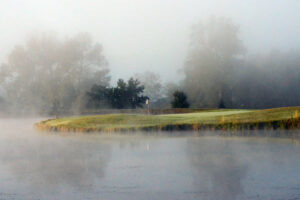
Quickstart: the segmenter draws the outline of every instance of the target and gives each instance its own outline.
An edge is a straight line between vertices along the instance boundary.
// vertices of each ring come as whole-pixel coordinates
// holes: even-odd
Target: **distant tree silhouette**
[[[108,65],[104,56],[102,46],[98,43],[93,41],[91,36],[85,32],[68,38],[62,39],[50,32],[33,35],[22,45],[15,46],[0,67],[0,92],[2,88],[5,93],[7,105],[15,112],[30,112],[34,110],[39,113],[44,114],[56,113],[61,108],[67,111],[74,111],[79,110],[84,97],[87,90],[91,88],[93,84],[102,85],[108,85],[110,78]]]
[[[192,105],[198,107],[217,107],[219,102],[219,95],[220,93],[224,94],[223,99],[227,102],[232,98],[231,94],[232,90],[231,86],[235,80],[232,75],[239,69],[240,63],[239,56],[243,55],[245,49],[243,44],[239,37],[239,27],[228,18],[224,17],[211,17],[210,19],[195,24],[191,32],[190,45],[185,64],[184,65],[182,71],[184,75],[183,85],[182,85],[187,94]]]
[[[100,85],[93,85],[91,89],[87,92],[86,96],[87,98],[87,102],[86,107],[89,108],[96,108],[107,107],[109,104],[108,100],[107,102],[107,97],[109,94],[110,90],[111,89],[106,86]]]
[[[137,79],[130,78],[126,83],[123,79],[119,79],[116,87],[106,87],[99,85],[94,85],[91,89],[87,94],[88,98],[88,103],[87,107],[92,108],[99,108],[103,107],[108,106],[112,108],[120,109],[129,108],[134,109],[138,107],[143,107],[143,105],[149,97],[143,95],[144,87]]]
[[[218,108],[226,108],[224,102],[222,98],[221,99],[219,103]]]
[[[174,92],[173,95],[174,98],[172,102],[171,101],[172,108],[189,108],[190,105],[189,104],[187,100],[187,97],[185,93],[181,91],[178,91],[178,90]]]
[[[145,87],[142,85],[141,84],[139,80],[137,79],[130,78],[128,81],[127,86],[127,97],[129,101],[129,105],[131,108],[142,107],[143,107],[143,104],[145,104],[146,100],[149,99],[147,96],[142,95],[144,91]]]

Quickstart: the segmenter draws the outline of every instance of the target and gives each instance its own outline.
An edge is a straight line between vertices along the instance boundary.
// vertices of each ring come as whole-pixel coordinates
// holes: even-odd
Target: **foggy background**
[[[143,1],[139,0],[125,1],[118,0],[88,1],[43,1],[1,1],[0,16],[1,33],[0,38],[0,111],[10,112],[15,111],[53,114],[59,110],[79,111],[86,107],[86,95],[93,86],[98,85],[98,91],[104,91],[102,87],[115,86],[120,78],[126,82],[130,77],[137,78],[145,88],[144,93],[153,103],[153,107],[162,108],[170,107],[173,92],[178,89],[186,93],[191,107],[198,108],[216,108],[222,100],[227,108],[267,108],[285,106],[298,106],[300,101],[300,90],[297,86],[300,82],[300,41],[299,14],[300,2],[295,0],[259,1],[239,1],[235,0],[209,1],[189,0]],[[96,102],[97,108],[103,108],[101,103]],[[118,108],[127,108],[126,105]]]
[[[299,47],[300,23],[300,2],[296,0],[246,0],[242,1],[236,0],[213,0],[209,1],[201,0],[154,0],[150,1],[144,0],[103,0],[95,1],[73,0],[47,0],[43,1],[35,0],[1,0],[0,15],[0,25],[1,29],[0,40],[0,61],[2,61],[15,45],[22,43],[31,33],[53,31],[62,36],[71,36],[80,32],[89,32],[95,40],[103,45],[105,56],[109,62],[112,78],[114,82],[120,77],[129,78],[133,71],[140,73],[149,69],[161,75],[163,81],[169,81],[182,77],[177,72],[183,65],[187,51],[189,40],[190,29],[192,25],[211,16],[225,16],[231,18],[240,28],[240,35],[249,52],[263,52],[274,48],[286,50]]]

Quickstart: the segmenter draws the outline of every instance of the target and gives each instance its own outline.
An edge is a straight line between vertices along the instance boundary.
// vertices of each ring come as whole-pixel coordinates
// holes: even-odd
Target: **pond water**
[[[36,132],[31,125],[40,119],[0,119],[0,199],[106,199],[112,200],[157,199],[229,199],[300,199],[300,147],[298,141],[292,139],[217,137],[198,137],[194,136],[178,137],[130,135],[123,136],[111,135],[76,135],[68,136],[40,133]]]

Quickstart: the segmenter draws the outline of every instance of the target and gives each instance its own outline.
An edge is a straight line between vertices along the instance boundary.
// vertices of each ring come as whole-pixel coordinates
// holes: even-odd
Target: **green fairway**
[[[210,129],[244,129],[279,128],[283,129],[298,128],[299,120],[298,112],[300,112],[300,107],[288,107],[286,108],[280,108],[260,110],[223,109],[207,110],[196,112],[181,114],[146,115],[142,114],[112,114],[88,116],[80,116],[57,119],[52,119],[41,122],[35,125],[40,129],[44,130],[70,132],[93,132],[104,131],[108,132],[119,131],[150,130],[197,130],[209,128]]]

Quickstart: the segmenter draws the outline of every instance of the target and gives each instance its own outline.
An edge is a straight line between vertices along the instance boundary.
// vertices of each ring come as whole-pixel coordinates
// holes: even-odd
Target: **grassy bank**
[[[300,107],[289,107],[285,108],[280,108],[260,110],[242,110],[228,109],[206,110],[188,113],[172,114],[149,115],[141,114],[113,114],[86,116],[72,117],[46,120],[36,124],[36,127],[41,130],[67,132],[106,132],[141,131],[165,131],[188,130],[193,130],[195,131],[207,129],[220,130],[245,130],[268,129],[295,129],[300,128],[300,120],[298,113],[300,114]]]

